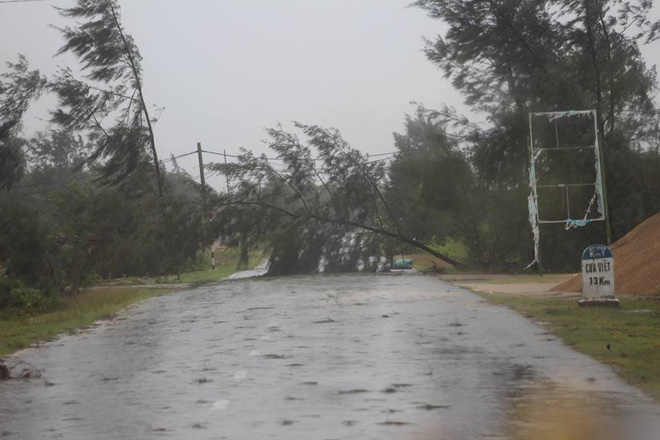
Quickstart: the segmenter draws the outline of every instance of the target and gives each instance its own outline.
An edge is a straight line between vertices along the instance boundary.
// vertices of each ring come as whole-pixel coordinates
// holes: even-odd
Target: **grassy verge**
[[[621,308],[578,308],[575,299],[520,297],[488,294],[482,296],[498,304],[505,305],[534,320],[539,321],[553,333],[561,338],[571,347],[615,368],[625,380],[660,399],[660,297],[649,298],[619,297]]]
[[[238,250],[234,248],[230,248],[216,252],[216,269],[212,270],[210,262],[205,260],[197,269],[182,273],[178,275],[173,275],[157,277],[126,277],[111,279],[100,279],[94,284],[102,286],[134,286],[160,284],[166,285],[183,283],[190,284],[200,284],[211,283],[219,281],[234,273],[239,259]],[[248,269],[252,269],[260,264],[264,258],[264,254],[259,249],[250,253]]]
[[[238,262],[238,251],[235,249],[227,249],[216,254],[216,266],[215,270],[211,270],[210,263],[201,270],[194,271],[181,274],[177,281],[178,282],[196,284],[200,284],[216,282],[233,274],[236,270],[236,266]],[[257,250],[250,253],[249,262],[247,269],[253,269],[263,261],[264,257],[263,253]]]
[[[74,297],[63,299],[58,310],[32,317],[4,319],[0,320],[0,356],[5,356],[14,352],[31,346],[39,341],[50,340],[63,333],[70,332],[89,326],[99,319],[107,319],[129,305],[167,292],[167,290],[159,289],[130,289],[113,288],[109,289],[98,289],[86,291]]]
[[[128,305],[165,293],[176,288],[176,283],[202,284],[216,282],[234,273],[238,259],[233,252],[224,252],[217,257],[216,271],[211,270],[210,264],[205,269],[159,279],[134,277],[100,281],[109,287],[90,289],[74,297],[62,299],[56,309],[36,316],[18,318],[14,317],[10,318],[0,316],[0,358],[44,340],[51,340],[60,334],[70,332],[89,326],[98,320],[110,318]],[[251,255],[250,269],[261,263],[262,253]],[[133,287],[150,284],[165,284],[166,288]]]

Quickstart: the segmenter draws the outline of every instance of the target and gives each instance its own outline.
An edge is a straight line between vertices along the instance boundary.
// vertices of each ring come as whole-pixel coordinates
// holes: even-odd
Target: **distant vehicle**
[[[407,259],[403,258],[405,259],[396,259],[392,268],[393,269],[412,269],[413,267],[413,260],[411,259]]]

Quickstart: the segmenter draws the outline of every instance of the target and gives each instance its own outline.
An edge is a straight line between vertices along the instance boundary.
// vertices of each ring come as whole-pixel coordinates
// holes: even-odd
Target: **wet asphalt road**
[[[0,381],[0,436],[12,439],[270,439],[448,439],[545,438],[562,433],[584,439],[659,439],[659,408],[639,392],[618,380],[610,369],[570,350],[539,327],[509,310],[488,304],[483,299],[430,277],[392,274],[323,276],[235,281],[161,296],[129,308],[115,320],[18,355],[42,371],[42,379]]]

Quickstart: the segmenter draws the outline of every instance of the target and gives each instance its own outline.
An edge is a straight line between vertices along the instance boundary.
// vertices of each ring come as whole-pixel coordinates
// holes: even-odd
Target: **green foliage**
[[[320,266],[330,271],[376,270],[374,257],[380,254],[383,234],[398,227],[378,189],[385,176],[383,162],[373,162],[356,150],[350,147],[337,130],[310,125],[295,124],[307,139],[302,143],[298,137],[279,128],[267,130],[269,145],[283,161],[282,165],[272,166],[265,157],[256,157],[246,150],[235,164],[210,164],[209,169],[226,175],[234,183],[230,194],[223,195],[215,201],[216,211],[215,217],[223,219],[222,235],[237,242],[247,238],[265,242],[270,256],[269,275],[317,272]],[[355,232],[369,227],[377,235]],[[313,160],[313,152],[318,156],[318,161]]]
[[[4,310],[11,304],[13,297],[13,291],[17,286],[18,283],[14,280],[7,279],[3,277],[0,278],[0,310]]]
[[[12,293],[12,300],[8,306],[9,310],[22,317],[35,316],[55,309],[59,303],[59,299],[51,296],[46,295],[43,291],[36,289],[17,288]]]
[[[387,193],[395,217],[402,219],[407,231],[420,240],[431,241],[435,235],[442,237],[459,233],[469,214],[470,209],[467,197],[467,191],[472,185],[472,174],[465,156],[449,138],[442,123],[437,123],[435,113],[419,107],[415,118],[406,116],[406,134],[394,134],[395,142],[398,152],[390,166]]]
[[[465,244],[452,238],[448,238],[441,243],[432,243],[430,246],[439,252],[459,261],[464,262],[468,261],[468,254],[469,250]]]
[[[162,184],[152,124],[143,94],[142,81],[141,55],[131,36],[125,33],[121,25],[119,5],[116,0],[78,0],[77,5],[70,8],[57,8],[62,16],[78,20],[75,27],[58,28],[63,35],[65,43],[57,54],[73,53],[81,62],[86,82],[76,79],[71,69],[63,68],[49,86],[59,97],[59,107],[53,114],[53,121],[63,127],[86,132],[92,152],[87,159],[90,164],[100,162],[100,170],[107,179],[116,184],[134,174],[150,172],[148,162],[152,159],[159,195],[162,196]]]
[[[474,161],[474,156],[468,156],[459,147],[459,138],[447,133],[447,127],[451,122],[444,113],[418,107],[416,117],[406,117],[406,133],[393,135],[398,152],[390,166],[387,196],[395,214],[412,234],[420,240],[430,242],[452,239],[461,243],[467,254],[455,259],[489,270],[506,268],[524,263],[516,252],[527,224],[527,217],[514,217],[521,210],[511,209],[516,197],[526,196],[526,189],[506,190],[487,186],[470,163]],[[431,246],[438,251],[453,258],[449,253],[442,252],[439,247]],[[519,221],[519,227],[512,228],[511,222]]]
[[[87,77],[93,81],[104,82],[109,82],[117,80],[136,81],[141,78],[134,76],[131,64],[127,63],[127,58],[133,58],[135,65],[139,69],[140,54],[132,38],[124,35],[119,24],[119,6],[116,0],[79,0],[76,6],[69,8],[57,8],[61,15],[65,17],[80,20],[75,28],[67,27],[59,29],[65,38],[65,45],[58,51],[58,55],[70,52],[74,53],[81,61],[83,69],[88,70]],[[134,82],[133,86],[138,87]]]
[[[46,81],[37,70],[31,71],[25,56],[19,55],[17,63],[7,63],[9,71],[0,75],[0,189],[10,188],[13,183],[20,179],[24,171],[25,163],[22,148],[22,142],[17,136],[23,115],[27,110],[31,102],[39,97],[46,85]]]
[[[603,143],[610,211],[615,239],[622,236],[641,221],[660,210],[660,200],[653,186],[657,172],[648,168],[659,163],[658,111],[653,100],[657,92],[656,71],[648,68],[641,55],[640,45],[657,39],[660,25],[649,20],[650,1],[507,0],[495,2],[484,0],[418,0],[414,4],[445,23],[447,32],[426,44],[426,54],[465,96],[466,102],[486,115],[488,123],[477,126],[447,107],[438,113],[439,119],[451,125],[462,149],[467,153],[474,176],[471,203],[476,219],[484,219],[465,240],[476,260],[486,267],[523,266],[532,256],[530,228],[527,223],[529,112],[592,109],[598,112],[597,124]],[[595,223],[578,231],[564,232],[562,227],[542,226],[541,244],[542,260],[545,266],[556,270],[575,268],[580,251],[589,243],[604,241],[603,224]],[[593,160],[564,155],[543,159],[540,170],[551,170],[552,176],[565,184],[593,174]],[[578,142],[582,133],[578,127],[570,127],[563,138]],[[560,193],[547,199],[553,206],[562,206]],[[640,166],[643,159],[650,165]]]
[[[100,319],[107,319],[128,305],[155,296],[165,294],[167,290],[157,289],[108,289],[106,290],[89,290],[75,297],[66,298],[60,302],[55,310],[50,310],[29,315],[22,314],[18,316],[0,316],[0,356],[5,356],[19,350],[26,348],[39,341],[50,340],[62,333],[73,331],[90,325]]]
[[[543,322],[554,333],[575,349],[616,368],[619,374],[629,382],[660,398],[660,339],[657,329],[660,316],[660,302],[655,298],[620,297],[621,308],[578,308],[576,299],[542,298],[535,298],[494,295],[485,295],[489,300],[505,305],[537,321]]]
[[[31,169],[31,177],[33,180],[37,178],[35,175],[40,171],[51,174],[60,170],[69,176],[77,170],[82,170],[84,167],[84,163],[88,155],[87,147],[81,135],[74,134],[71,130],[59,129],[56,129],[45,132],[38,132],[35,137],[26,141],[27,152],[27,156]]]
[[[58,130],[31,141],[39,155],[33,156],[32,169],[21,183],[0,200],[0,260],[9,278],[40,289],[48,297],[72,295],[99,277],[172,274],[187,269],[200,250],[208,246],[217,235],[201,214],[199,203],[199,187],[190,177],[179,173],[166,174],[166,197],[162,199],[142,189],[142,176],[130,176],[119,186],[109,186],[98,181],[99,172],[80,168],[80,155],[84,148],[79,138]]]
[[[0,278],[0,316],[13,317],[28,317],[51,311],[57,308],[59,304],[59,298],[47,295],[44,291],[36,289],[27,288],[14,279]]]

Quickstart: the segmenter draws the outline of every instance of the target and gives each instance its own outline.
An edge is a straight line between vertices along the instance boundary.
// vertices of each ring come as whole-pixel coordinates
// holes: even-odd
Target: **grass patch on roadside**
[[[619,297],[621,308],[579,308],[575,299],[521,297],[489,294],[481,296],[495,303],[507,306],[536,321],[540,321],[546,328],[559,337],[569,346],[615,368],[620,375],[631,384],[653,395],[656,399],[660,399],[660,297]]]
[[[185,273],[180,275],[180,282],[178,279],[177,282],[184,283],[199,284],[216,282],[233,274],[236,270],[236,263],[234,262],[216,265],[215,271],[208,269]],[[256,266],[257,262],[251,262],[252,267]]]
[[[192,270],[178,274],[156,277],[124,277],[109,279],[99,279],[93,284],[101,286],[134,286],[160,284],[167,285],[171,284],[174,285],[182,283],[189,284],[203,284],[217,282],[233,274],[236,270],[239,259],[239,250],[236,248],[227,248],[225,249],[216,251],[215,257],[216,263],[216,269],[212,270],[210,259],[210,250],[204,257],[204,262],[198,265]],[[248,269],[252,269],[259,265],[265,257],[261,250],[255,250],[250,252]]]
[[[111,289],[98,289],[88,290],[74,297],[62,299],[61,304],[57,309],[51,312],[31,317],[0,319],[0,356],[5,356],[14,352],[31,346],[39,341],[51,340],[60,334],[74,331],[89,326],[98,320],[111,318],[114,314],[131,304],[169,292],[168,290],[158,289],[127,289],[113,288]]]
[[[156,278],[142,277],[127,277],[110,280],[102,280],[98,282],[110,287],[89,289],[75,296],[61,299],[53,310],[33,316],[11,317],[0,315],[0,357],[31,346],[37,342],[50,340],[63,333],[74,332],[78,329],[90,326],[96,321],[110,318],[127,306],[143,300],[169,292],[177,287],[176,283],[199,284],[218,282],[235,272],[238,259],[237,253],[233,250],[216,253],[216,270],[211,270],[210,262],[200,270],[183,273],[178,276]],[[255,268],[263,259],[263,254],[258,251],[250,255],[249,268]],[[148,284],[162,284],[165,288],[134,287]]]
[[[180,275],[177,281],[183,283],[200,284],[216,282],[231,275],[235,272],[239,257],[237,248],[230,248],[216,253],[216,268],[212,271],[210,263],[200,270],[184,273]],[[264,254],[260,250],[256,250],[250,253],[249,258],[248,270],[252,269],[261,264],[264,258]]]

